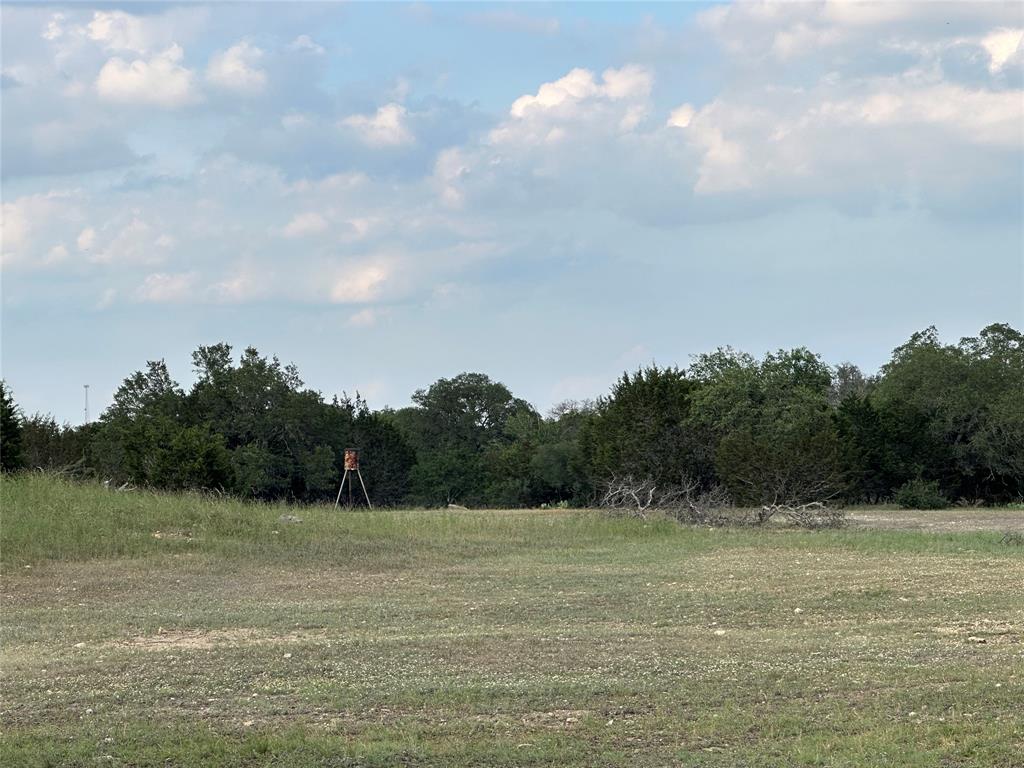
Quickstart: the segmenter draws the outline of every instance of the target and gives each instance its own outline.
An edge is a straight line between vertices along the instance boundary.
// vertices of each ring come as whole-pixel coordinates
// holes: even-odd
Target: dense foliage
[[[23,429],[19,411],[10,392],[3,381],[0,381],[0,470],[5,472],[20,469],[24,465],[23,446],[22,448]]]
[[[175,489],[214,489],[242,497],[318,501],[333,498],[341,474],[343,448],[359,447],[370,496],[379,504],[521,506],[592,503],[610,478],[629,476],[666,487],[683,482],[705,488],[724,488],[738,504],[795,504],[821,500],[876,501],[899,498],[901,503],[1008,502],[1024,498],[1024,334],[998,323],[955,345],[942,345],[933,327],[912,336],[875,377],[866,377],[852,364],[831,368],[808,349],[779,350],[760,359],[727,348],[696,357],[687,369],[650,367],[624,375],[596,402],[560,404],[545,417],[503,385],[479,373],[464,373],[413,393],[411,407],[374,412],[359,396],[327,399],[303,385],[296,368],[247,348],[237,360],[228,344],[200,347],[193,355],[195,382],[186,392],[159,360],[126,378],[98,423],[82,427],[60,426],[49,416],[22,417],[7,389],[3,390],[3,468],[29,467],[95,476],[109,481]]]

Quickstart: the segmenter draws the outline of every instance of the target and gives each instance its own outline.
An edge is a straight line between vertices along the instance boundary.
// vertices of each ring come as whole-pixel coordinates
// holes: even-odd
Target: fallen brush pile
[[[846,522],[846,515],[845,510],[830,506],[824,502],[817,501],[797,505],[781,504],[762,505],[758,518],[759,523],[765,523],[777,514],[787,519],[790,523],[799,527],[810,529],[836,528],[844,526]]]
[[[663,514],[685,524],[714,525],[764,525],[778,515],[794,526],[812,530],[843,527],[846,523],[846,511],[821,501],[793,504],[772,502],[753,510],[736,508],[724,487],[717,485],[703,489],[698,482],[684,477],[680,483],[659,487],[652,478],[637,479],[628,475],[623,477],[614,477],[605,484],[604,492],[598,502],[599,507],[613,513],[645,518],[650,514]]]

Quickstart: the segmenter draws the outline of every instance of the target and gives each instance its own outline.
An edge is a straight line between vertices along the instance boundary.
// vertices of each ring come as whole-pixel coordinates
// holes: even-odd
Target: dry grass
[[[592,513],[391,513],[345,516],[309,509],[286,531],[276,526],[277,508],[247,508],[258,520],[234,536],[257,538],[228,545],[217,533],[246,509],[218,501],[183,522],[165,518],[175,497],[151,497],[160,511],[122,520],[122,538],[146,531],[144,551],[15,561],[5,540],[1,762],[6,765],[167,765],[928,766],[1021,766],[1024,752],[1024,551],[999,545],[995,534],[854,530],[832,532],[700,530],[644,521],[607,521]],[[77,504],[94,515],[125,501],[62,485],[51,489],[52,505]],[[4,519],[39,516],[23,504],[47,494],[4,481]],[[189,536],[152,538],[155,529]]]

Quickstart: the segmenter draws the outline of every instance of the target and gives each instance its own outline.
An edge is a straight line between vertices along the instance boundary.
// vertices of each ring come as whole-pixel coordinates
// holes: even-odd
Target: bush
[[[896,491],[895,500],[899,507],[906,509],[942,509],[949,506],[949,501],[942,493],[937,482],[918,479],[907,482]]]

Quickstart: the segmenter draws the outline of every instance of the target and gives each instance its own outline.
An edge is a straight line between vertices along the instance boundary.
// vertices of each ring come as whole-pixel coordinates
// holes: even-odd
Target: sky
[[[1019,3],[833,2],[808,3],[664,4],[107,3],[2,4],[2,20],[2,373],[24,411],[81,423],[85,383],[94,419],[127,375],[162,357],[179,383],[192,383],[191,351],[221,341],[295,362],[307,385],[326,394],[360,391],[374,408],[407,405],[413,391],[466,370],[485,372],[540,408],[604,394],[621,373],[649,363],[686,365],[692,356],[728,345],[753,353],[805,345],[832,363],[850,361],[873,373],[914,332],[934,324],[949,342],[1000,321],[1024,328],[1024,5]]]

